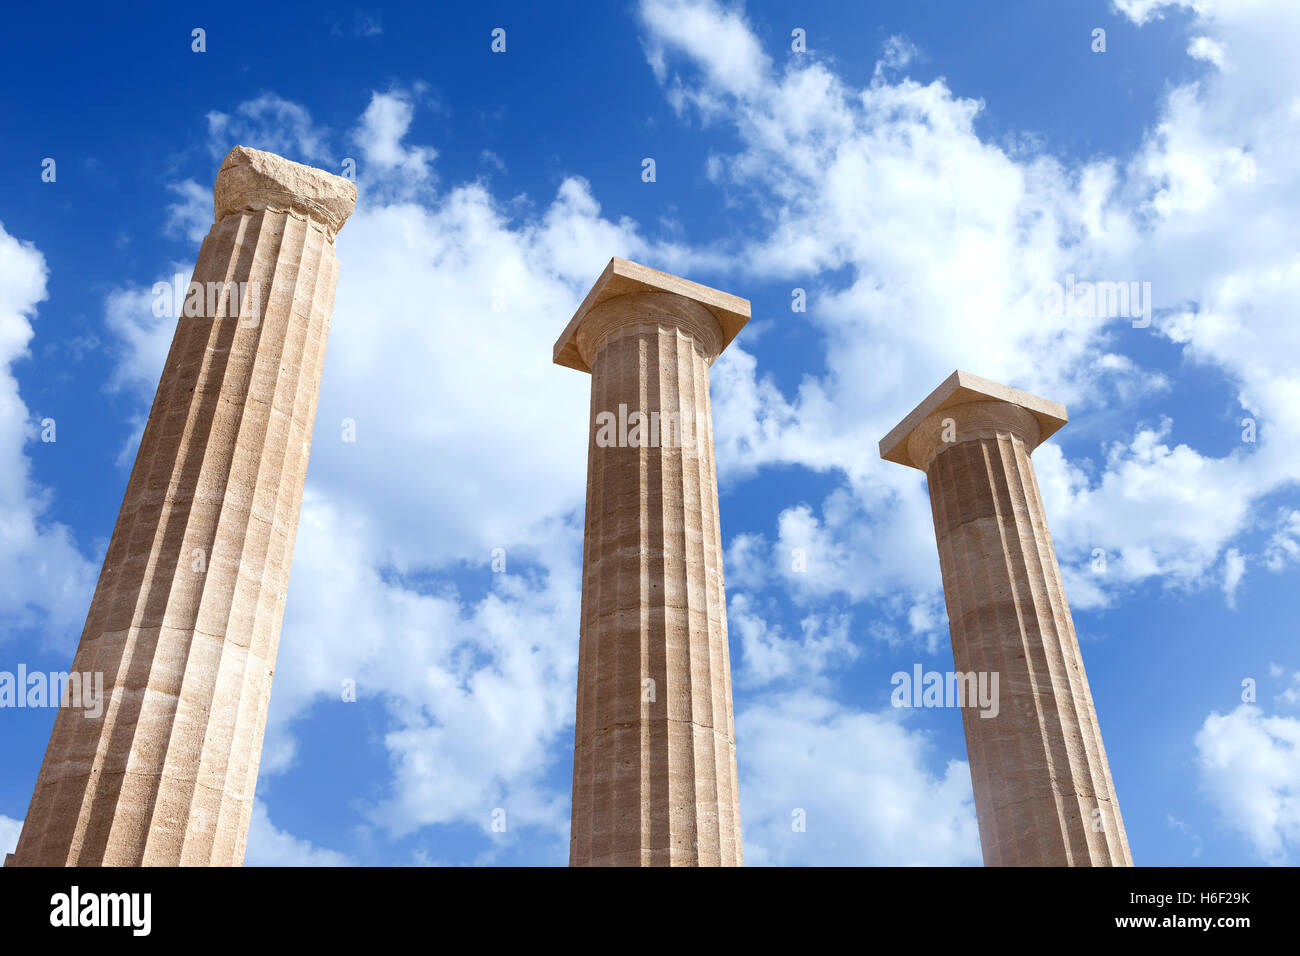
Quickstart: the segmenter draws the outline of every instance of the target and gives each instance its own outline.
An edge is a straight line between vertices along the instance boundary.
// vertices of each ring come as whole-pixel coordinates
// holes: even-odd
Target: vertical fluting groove
[[[180,554],[188,557],[196,548],[211,557],[201,575],[189,574],[190,586],[169,594],[162,625],[174,625],[183,663],[157,706],[167,722],[166,747],[136,768],[142,827],[149,836],[142,850],[142,859],[130,861],[164,864],[183,845],[190,822],[188,803],[163,807],[164,819],[152,820],[159,795],[175,799],[166,777],[177,772],[185,774],[179,785],[195,788],[205,743],[205,731],[213,728],[212,702],[222,661],[231,642],[226,639],[240,559],[250,517],[240,486],[241,470],[270,452],[262,410],[250,398],[258,365],[271,358],[278,366],[282,341],[267,308],[252,333],[241,334],[241,320],[232,320],[228,309],[219,322],[231,331],[223,343],[229,355],[215,389],[217,397],[209,434],[219,435],[229,430],[235,437],[229,446],[214,440],[206,444],[192,499],[211,496],[212,521],[195,524],[192,509]],[[271,234],[278,238],[273,256],[278,282],[295,282],[307,228],[300,220],[271,221]],[[215,822],[201,816],[192,821],[207,831]],[[262,233],[266,235],[267,213],[262,212]],[[258,251],[253,252],[253,269],[257,267]],[[256,451],[250,456],[248,442],[253,442]]]
[[[602,496],[598,509],[591,517],[591,531],[589,539],[591,558],[590,566],[584,568],[584,578],[588,579],[593,597],[585,645],[593,672],[601,657],[600,631],[597,625],[604,602],[608,601],[608,588],[604,586],[604,559],[607,547],[604,538],[604,512],[608,504]],[[582,741],[588,778],[585,825],[582,833],[591,853],[595,853],[595,828],[597,824],[597,807],[595,803],[595,768],[594,739],[601,716],[598,712],[594,689],[584,697],[586,704],[586,731]],[[602,474],[601,486],[606,478],[602,473],[609,463],[602,456],[596,459]],[[601,381],[602,392],[608,392],[608,381]]]
[[[637,787],[638,804],[632,811],[637,832],[637,854],[629,862],[639,866],[653,863],[654,835],[660,827],[653,817],[654,803],[649,797],[656,782],[654,772],[655,720],[660,688],[663,682],[662,673],[653,670],[651,660],[650,613],[649,583],[653,573],[652,564],[655,559],[650,542],[653,517],[651,504],[657,483],[662,486],[662,475],[648,449],[640,449],[638,488],[645,488],[645,495],[637,494],[638,599],[635,617],[637,628],[635,646],[638,664],[638,725],[635,729],[639,749]],[[642,408],[655,407],[662,401],[662,367],[657,349],[652,349],[649,341],[640,336],[639,347],[646,369],[640,389]],[[655,688],[654,694],[643,693],[643,688]],[[640,684],[646,680],[652,681],[648,686]]]
[[[680,453],[683,461],[683,504],[686,523],[686,569],[688,581],[688,624],[690,636],[692,695],[691,704],[695,749],[695,798],[697,802],[697,817],[705,824],[697,829],[696,850],[700,864],[719,865],[722,858],[716,770],[717,752],[713,711],[716,695],[712,680],[712,650],[708,572],[711,531],[711,522],[706,522],[705,492],[698,433],[699,384],[705,363],[688,337],[679,333],[674,336],[682,363],[689,371],[689,384],[681,389],[678,408],[685,429],[689,420],[691,436],[684,436]],[[697,523],[693,528],[688,524],[692,517]],[[697,570],[691,575],[692,558]]]
[[[145,863],[149,837],[175,843],[174,822],[155,830],[151,825],[155,798],[161,788],[187,674],[192,672],[196,643],[208,662],[219,650],[224,627],[203,627],[201,616],[205,598],[210,599],[221,568],[216,549],[236,452],[235,445],[219,439],[227,429],[237,434],[246,405],[230,401],[246,389],[246,371],[261,345],[265,323],[258,324],[250,352],[235,349],[240,340],[238,321],[219,313],[208,318],[213,328],[194,388],[195,399],[188,421],[202,430],[200,440],[186,443],[182,479],[171,478],[166,491],[180,520],[166,523],[168,530],[154,539],[157,554],[175,555],[171,564],[155,574],[148,596],[142,595],[146,625],[157,615],[158,635],[150,656],[139,659],[144,681],[138,708],[131,723],[132,743],[125,757],[116,803],[120,805],[126,796],[126,813],[114,813],[111,829],[102,830],[102,861],[110,865],[139,865]],[[278,260],[284,250],[285,230],[259,213],[257,239],[248,251],[248,269],[236,271],[229,262],[215,281],[228,281],[232,274],[252,274],[264,249]],[[206,568],[200,575],[182,566],[197,550],[205,556]],[[165,851],[149,863],[165,863],[168,857]],[[233,258],[240,259],[245,247],[236,245]],[[148,737],[141,738],[140,729],[148,727]],[[188,741],[191,759],[195,748]]]
[[[1071,614],[1067,603],[1051,536],[1044,519],[1040,532],[1032,536],[1036,555],[1053,613],[1054,634],[1062,659],[1068,700],[1073,720],[1070,729],[1082,749],[1081,759],[1070,762],[1075,779],[1082,777],[1088,781],[1087,795],[1092,797],[1078,804],[1083,819],[1082,837],[1086,840],[1082,848],[1090,861],[1111,866],[1115,861],[1131,866],[1131,860],[1103,744]],[[1028,453],[1022,446],[1019,479],[1028,510],[1033,517],[1046,515]],[[1100,855],[1090,835],[1095,832],[1089,824],[1089,817],[1094,807],[1102,812],[1102,841],[1106,845]]]
[[[610,732],[616,780],[612,795],[609,826],[612,858],[622,863],[639,862],[641,849],[640,751],[641,744],[637,718],[639,711],[639,645],[640,619],[639,608],[621,599],[610,626],[614,644],[613,651],[612,723]],[[642,536],[640,507],[619,508],[618,551],[616,557],[618,572],[616,590],[621,596],[635,581],[639,585],[641,564],[640,543]],[[644,485],[645,454],[643,449],[630,449],[621,465],[637,475],[636,487]],[[644,407],[647,384],[647,375],[639,375],[635,383],[637,407]],[[648,361],[643,341],[634,341],[638,366]],[[631,825],[619,827],[618,821],[627,819]]]
[[[639,587],[640,604],[645,625],[642,639],[646,645],[655,694],[650,716],[643,731],[643,739],[647,740],[650,788],[642,791],[642,819],[649,818],[650,829],[643,837],[642,865],[669,865],[673,862],[672,853],[674,822],[671,810],[673,795],[669,704],[673,700],[669,676],[669,613],[666,606],[667,580],[670,572],[669,542],[664,523],[664,498],[668,484],[662,451],[647,449],[645,483],[638,491],[638,506],[645,511],[642,546],[647,553],[647,573]],[[673,386],[667,377],[673,363],[665,360],[662,340],[655,328],[631,333],[644,342],[647,359],[653,358],[653,366],[646,366],[645,373],[654,386],[655,407],[663,407],[671,399]]]
[[[1068,745],[1071,739],[1079,740],[1080,718],[1066,669],[1070,664],[1061,641],[1060,623],[1056,606],[1046,591],[1047,577],[1031,512],[1032,502],[1024,493],[1023,472],[1020,456],[1024,444],[1009,434],[998,438],[997,445],[1002,465],[1000,479],[1005,482],[1012,509],[1026,585],[1026,597],[1032,608],[1037,640],[1033,643],[1041,649],[1044,668],[1052,693],[1041,697],[1047,708],[1043,738],[1046,742],[1053,779],[1060,779],[1064,770],[1070,780],[1076,780],[1080,771]],[[1086,841],[1080,843],[1081,831],[1066,824],[1069,813],[1066,804],[1074,797],[1057,792],[1055,796],[1062,846],[1068,862],[1075,863],[1081,855],[1088,857]]]
[[[601,607],[608,598],[604,587],[603,572],[606,547],[604,536],[606,497],[599,494],[592,498],[591,529],[588,534],[586,551],[592,555],[590,564],[584,567],[584,587],[590,586],[593,598],[585,622],[586,636],[582,643],[589,661],[588,669],[593,675],[599,660],[599,620]],[[591,743],[598,726],[598,718],[593,679],[582,696],[585,703],[586,724],[582,745],[586,770],[585,803],[586,811],[582,833],[588,855],[595,853],[595,780],[596,768]],[[595,378],[600,383],[593,391],[594,399],[598,395],[602,402],[610,390],[609,374],[602,369]],[[604,456],[593,457],[594,466],[601,472],[600,480],[595,486],[603,489],[606,477],[604,471],[608,464]]]
[[[1017,562],[1011,545],[1015,540],[1007,526],[1009,504],[997,468],[1001,460],[997,444],[981,441],[970,445],[978,453],[981,466],[980,476],[987,490],[992,511],[992,530],[997,536],[988,552],[1000,555],[999,576],[1005,578],[1009,600],[990,604],[995,634],[1013,633],[1019,653],[1016,659],[1024,662],[1023,671],[1016,676],[1028,684],[1027,699],[1035,704],[1031,716],[1035,724],[1035,733],[1017,735],[1020,765],[1037,768],[1050,779],[1055,776],[1050,751],[1043,747],[1044,712],[1040,691],[1041,647],[1024,615],[1022,605],[1026,589],[1022,565]],[[1022,829],[1015,844],[1015,854],[1038,853],[1055,848],[1059,833],[1052,832],[1059,815],[1059,807],[1053,806],[1050,812],[1035,795],[1024,806],[1035,825]],[[1005,656],[1009,648],[1000,642],[1001,665],[1015,667]]]
[[[606,662],[611,673],[616,666],[617,638],[617,616],[619,608],[620,552],[625,531],[621,524],[626,518],[616,510],[611,514],[607,503],[604,521],[610,535],[602,556],[602,601],[599,611],[598,644],[598,661]],[[596,771],[598,776],[613,775],[616,764],[612,732],[614,728],[614,696],[607,693],[597,697],[597,719],[594,738]],[[614,854],[614,835],[611,826],[616,795],[614,787],[596,788],[593,843],[601,854]],[[615,459],[610,462],[614,471],[613,480],[618,481],[618,470],[624,463]]]
[[[992,598],[999,593],[998,585],[1004,582],[1008,593],[1003,601],[989,600],[981,607],[988,620],[982,623],[981,631],[993,637],[993,662],[1018,682],[1023,679],[1028,685],[1024,700],[1035,703],[1032,719],[1041,726],[1041,716],[1036,707],[1035,674],[1032,648],[1027,641],[1024,622],[1020,615],[1017,583],[1011,562],[996,483],[988,447],[984,442],[968,442],[965,451],[976,456],[978,468],[970,468],[972,494],[987,498],[990,513],[979,523],[968,527],[984,529],[987,521],[996,540],[984,542],[981,552],[997,556],[997,562],[990,561],[985,569],[989,573],[980,592]],[[1033,819],[1033,826],[1021,828],[1017,834],[1013,852],[1020,853],[1022,841],[1035,840],[1041,835],[1044,822],[1037,801],[1030,799],[1021,812]],[[1036,766],[1043,758],[1036,735],[1015,735],[1018,753],[1015,760],[1019,766]],[[1015,634],[1016,659],[1024,662],[1023,670],[1005,655],[1012,649],[1004,635]],[[1014,610],[1015,621],[1013,626],[1002,606],[1009,602]]]
[[[977,670],[976,662],[982,660],[976,637],[969,635],[964,616],[967,609],[961,597],[970,586],[969,569],[956,563],[953,552],[953,536],[946,532],[954,526],[953,506],[957,500],[954,486],[953,450],[936,456],[931,469],[928,487],[934,519],[942,579],[946,582],[958,582],[960,578],[965,587],[945,586],[944,595],[950,629],[955,665],[962,673]],[[973,791],[977,806],[983,805],[987,799],[988,787],[985,770],[991,761],[985,752],[990,746],[983,737],[974,734],[970,724],[963,720]],[[988,847],[996,843],[999,837],[992,829],[993,821],[981,816],[978,820],[982,846]]]
[[[593,612],[591,645],[594,669],[598,674],[604,651],[603,634],[600,623],[612,601],[617,597],[614,581],[609,580],[610,558],[617,546],[617,530],[611,523],[611,496],[604,496],[601,511],[596,520],[596,527],[599,535],[598,562],[594,572],[598,602]],[[604,852],[605,848],[598,842],[605,807],[597,805],[598,795],[597,778],[601,768],[595,750],[598,745],[596,739],[603,725],[604,715],[601,709],[601,703],[594,686],[589,697],[590,719],[588,743],[591,749],[589,764],[592,781],[592,791],[589,824],[592,853]],[[616,488],[616,476],[611,472],[615,463],[604,455],[601,460],[604,473],[602,484],[607,482],[610,488]],[[605,395],[612,393],[615,385],[612,374],[605,382]]]
[[[591,831],[590,827],[592,783],[588,748],[581,743],[589,737],[591,718],[588,701],[586,676],[590,670],[594,653],[591,644],[594,627],[594,610],[599,599],[598,580],[592,570],[598,566],[599,537],[595,534],[602,505],[600,491],[604,484],[593,479],[601,461],[596,455],[596,433],[594,428],[588,428],[587,486],[589,490],[585,508],[582,589],[580,611],[579,676],[575,725],[574,779],[572,803],[573,813],[570,842],[570,862],[588,858],[591,853]],[[589,417],[589,422],[594,422],[603,398],[604,376],[600,371],[593,371]]]
[[[278,310],[268,308],[260,318],[265,331],[274,329],[273,348],[258,348],[252,374],[270,378],[271,401],[266,408],[245,409],[238,424],[241,447],[262,447],[266,453],[245,458],[242,466],[254,472],[253,490],[246,512],[235,513],[230,531],[239,538],[237,574],[217,603],[227,618],[234,607],[257,602],[257,595],[277,595],[275,569],[269,566],[275,503],[282,499],[286,473],[294,474],[292,403],[296,401],[303,370],[308,367],[306,323],[296,323],[300,290],[307,288],[310,300],[315,295],[327,242],[321,228],[286,221],[286,228],[304,229],[303,242],[296,257],[297,268],[276,269],[277,281],[282,275],[293,291],[281,331]],[[246,681],[247,670],[261,666],[256,651],[259,640],[254,613],[254,627],[245,644],[239,640],[247,633],[243,626],[226,630],[235,635],[219,644],[215,679],[192,695],[207,705],[208,716],[198,753],[182,757],[184,764],[197,763],[197,777],[184,796],[182,819],[200,822],[200,828],[186,828],[181,860],[217,858],[214,839],[227,804],[230,763],[237,744],[248,741],[249,733],[237,734],[240,712],[258,706],[266,681]],[[284,395],[293,395],[282,441],[271,441],[271,432]],[[273,488],[269,502],[263,501],[267,487]],[[308,265],[307,280],[303,282],[303,267]],[[265,533],[254,525],[265,525]]]
[[[281,470],[275,501],[288,503],[271,511],[266,565],[277,586],[255,588],[245,577],[240,583],[256,596],[248,658],[254,663],[239,702],[234,740],[240,745],[231,758],[236,762],[226,778],[238,787],[238,795],[229,799],[223,794],[217,832],[224,838],[213,849],[220,859],[242,860],[252,813],[280,633],[301,507],[300,489],[304,488],[316,415],[316,397],[320,390],[338,270],[332,247],[322,233],[316,237],[320,245],[314,281],[302,318],[303,332],[301,369],[297,376],[287,420],[287,448],[302,450],[289,458],[290,466]],[[232,828],[222,824],[231,816],[237,816],[238,824]],[[298,316],[298,298],[296,290],[292,315]]]
[[[663,565],[662,588],[652,603],[662,615],[664,622],[666,677],[665,693],[666,719],[664,726],[668,789],[667,814],[669,839],[668,853],[671,864],[688,863],[695,844],[694,824],[693,743],[683,731],[690,720],[690,694],[689,625],[687,619],[687,585],[685,579],[685,528],[681,505],[682,485],[680,448],[660,449],[659,456],[662,478],[662,489],[657,519],[663,535]],[[662,366],[663,411],[675,410],[679,398],[680,370],[675,345],[664,332],[652,331]]]
[[[229,687],[217,698],[232,656],[242,657],[247,648],[239,644],[240,630],[229,627],[241,570],[261,577],[264,568],[247,562],[259,473],[268,463],[283,459],[285,448],[270,439],[272,409],[249,396],[278,388],[283,377],[278,374],[291,325],[280,321],[279,310],[267,304],[256,327],[254,347],[234,371],[248,374],[247,384],[237,378],[221,387],[222,400],[232,407],[223,421],[236,435],[230,457],[219,459],[220,502],[210,534],[205,533],[213,558],[199,580],[196,607],[178,607],[180,632],[190,635],[176,697],[167,701],[171,723],[166,750],[140,775],[160,777],[156,785],[141,787],[147,833],[143,862],[165,863],[172,844],[180,843],[181,858],[193,822],[201,835],[212,833],[220,807],[204,806],[191,818],[192,798],[202,785],[203,762],[211,747],[233,746],[233,722],[225,728],[225,706],[215,710],[214,703],[237,704],[239,689]],[[282,238],[276,256],[272,297],[285,285],[296,287],[312,228],[300,220],[284,217]],[[231,493],[231,486],[251,472],[253,491],[247,498]],[[241,343],[241,320],[232,322],[228,309],[223,320],[236,327],[229,346],[234,351]],[[219,554],[232,555],[230,563],[216,559]],[[165,814],[161,820],[154,819],[156,811]]]
[[[994,509],[999,551],[1008,579],[1017,635],[1025,666],[1024,675],[1028,684],[1029,698],[1034,704],[1035,733],[1016,735],[1022,750],[1022,765],[1039,768],[1048,780],[1056,780],[1058,776],[1056,740],[1047,725],[1049,718],[1047,708],[1053,706],[1050,675],[1047,662],[1048,650],[1044,643],[1037,616],[1026,616],[1025,602],[1033,601],[1022,549],[1019,544],[1006,478],[1005,466],[1000,439],[996,438],[976,442],[985,464],[985,475]],[[1053,788],[1049,793],[1050,808],[1035,795],[1029,802],[1035,824],[1030,832],[1048,845],[1035,847],[1037,852],[1065,852],[1068,861],[1068,843],[1061,829],[1061,800]],[[1003,632],[1011,620],[1007,619],[998,628]]]
[[[665,621],[672,621],[675,627],[667,628],[669,661],[669,753],[673,840],[671,850],[674,862],[693,864],[698,862],[698,811],[696,781],[696,742],[694,733],[691,610],[689,574],[689,537],[686,525],[686,468],[681,442],[660,456],[672,480],[665,480],[662,513],[665,535],[667,573],[663,593]],[[681,357],[676,330],[660,328],[656,334],[662,354],[667,353],[669,399],[664,410],[680,412],[683,386]]]
[[[687,340],[688,356],[692,364],[691,440],[687,446],[692,452],[695,477],[695,510],[699,517],[700,564],[698,576],[703,625],[698,649],[702,659],[704,699],[701,703],[708,725],[706,766],[699,771],[704,785],[704,799],[710,818],[707,838],[708,864],[717,865],[735,856],[728,827],[732,824],[724,804],[726,788],[719,779],[720,770],[727,766],[727,746],[719,747],[720,725],[725,725],[725,715],[721,713],[720,658],[717,646],[720,612],[711,577],[720,562],[716,553],[713,489],[717,482],[707,453],[708,367],[703,356]]]
[[[709,865],[740,862],[739,808],[719,806],[724,798],[735,804],[734,748],[727,661],[716,484],[710,428],[698,427],[700,413],[708,411],[707,359],[689,333],[650,317],[607,335],[592,355],[591,437],[589,443],[587,525],[584,541],[584,585],[570,862],[575,865]],[[618,413],[643,412],[645,445],[603,448],[593,440],[601,412]],[[664,446],[660,429],[667,415],[675,415],[696,448]],[[582,833],[607,829],[613,839],[584,841]],[[654,693],[642,698],[642,679],[652,680]],[[585,797],[579,775],[590,781],[592,797]],[[619,741],[611,752],[604,741]],[[603,613],[611,603],[617,615]]]
[[[961,445],[959,462],[964,485],[959,486],[962,524],[957,533],[969,552],[997,555],[997,559],[971,567],[972,594],[994,596],[1000,592],[1006,579],[1005,550],[1000,547],[1001,529],[996,526],[997,518],[993,494],[988,486],[989,476],[985,450],[982,445],[973,442]],[[1015,660],[1028,660],[1018,623],[1015,629],[1016,643],[1008,644],[1003,637],[1004,621],[1000,619],[996,602],[990,600],[976,603],[972,610],[986,668],[1011,675],[1010,680],[1018,681],[1029,672],[1013,664]],[[1024,738],[1012,736],[1008,748],[1016,765],[1024,765],[1037,759],[1037,754],[1027,749]],[[1003,835],[1008,853],[1013,851],[1023,839],[1036,840],[1037,826],[1029,826]],[[1014,659],[1007,657],[1012,650],[1016,653]],[[990,533],[999,540],[988,540]],[[1027,812],[1034,814],[1032,805]],[[1012,587],[1008,579],[1005,587]],[[1014,601],[1013,593],[1007,599]]]

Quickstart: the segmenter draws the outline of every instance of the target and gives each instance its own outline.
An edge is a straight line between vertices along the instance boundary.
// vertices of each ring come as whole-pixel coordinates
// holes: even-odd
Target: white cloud
[[[1209,62],[1222,69],[1225,65],[1226,59],[1226,47],[1210,38],[1205,36],[1200,36],[1194,38],[1189,44],[1187,51],[1189,56]]]
[[[556,528],[554,551],[540,556],[543,566],[525,566],[526,555],[507,544],[507,574],[480,573],[491,589],[482,599],[466,600],[446,581],[420,587],[384,570],[382,539],[375,535],[370,514],[330,503],[310,486],[304,504],[263,762],[264,773],[283,771],[293,763],[295,720],[312,706],[347,708],[340,695],[344,680],[354,680],[358,698],[383,701],[394,725],[384,739],[395,773],[381,800],[365,809],[369,820],[398,836],[428,824],[462,822],[480,827],[489,839],[492,809],[505,808],[512,827],[540,826],[554,835],[567,828],[567,794],[554,793],[544,783],[555,745],[571,725],[576,675],[579,535]]]
[[[6,854],[14,852],[16,848],[23,824],[23,820],[17,820],[0,814],[0,864],[4,859]]]
[[[1187,587],[1204,583],[1224,544],[1249,524],[1251,499],[1262,490],[1255,463],[1243,453],[1216,459],[1202,455],[1185,444],[1169,445],[1174,423],[1168,418],[1156,425],[1140,427],[1131,442],[1115,442],[1106,451],[1101,479],[1091,483],[1080,468],[1066,460],[1058,444],[1047,444],[1034,454],[1035,466],[1059,555],[1072,569],[1072,580],[1086,585],[1079,595],[1069,591],[1077,607],[1109,604],[1115,591],[1155,576],[1170,584]],[[1098,548],[1105,554],[1105,570],[1095,573],[1091,569],[1092,556]],[[1227,593],[1234,591],[1241,579],[1240,574],[1223,579]],[[1236,571],[1236,559],[1225,558],[1225,571]]]
[[[275,827],[270,820],[266,806],[258,799],[254,804],[245,859],[246,866],[325,867],[348,866],[352,861],[345,855],[331,850],[314,847],[309,841],[297,838],[286,832]]]
[[[1276,530],[1271,537],[1265,551],[1265,562],[1269,570],[1277,572],[1300,560],[1300,509],[1288,509],[1283,511]]]
[[[892,35],[885,42],[881,57],[876,66],[876,76],[881,75],[885,69],[902,69],[909,65],[919,54],[919,50],[906,36]]]
[[[1300,708],[1300,671],[1293,671],[1289,676],[1289,684],[1278,694],[1276,699],[1284,706],[1291,708]],[[1283,669],[1274,665],[1270,667],[1270,674],[1276,677],[1284,675]]]
[[[908,729],[895,712],[872,713],[852,710],[812,693],[799,692],[773,697],[743,710],[736,718],[738,738],[745,742],[740,784],[746,865],[977,865],[981,859],[968,764],[951,760],[939,777],[926,770],[925,758],[931,747],[923,732]],[[796,831],[797,811],[802,811],[807,830]]]
[[[1112,0],[1113,6],[1119,11],[1130,17],[1136,24],[1141,25],[1153,19],[1157,19],[1164,16],[1166,12],[1180,8],[1190,8],[1195,6],[1206,7],[1205,3],[1198,0]]]
[[[1285,717],[1267,717],[1255,706],[1244,704],[1224,716],[1212,711],[1195,737],[1201,786],[1228,826],[1244,836],[1255,854],[1265,862],[1277,864],[1291,863],[1300,847],[1300,719]]]
[[[241,104],[230,114],[214,110],[207,114],[210,153],[217,158],[223,158],[236,144],[273,152],[295,161],[320,164],[336,170],[325,144],[329,131],[317,127],[306,109],[300,105],[268,92]]]
[[[146,400],[152,398],[174,334],[177,320],[193,271],[193,264],[173,263],[170,272],[159,277],[155,285],[147,288],[124,286],[110,290],[105,297],[105,323],[110,334],[110,345],[115,360],[108,386],[109,390],[130,389]],[[176,294],[177,276],[180,276],[180,295]]]
[[[974,124],[983,104],[955,97],[943,83],[887,82],[879,71],[866,89],[850,88],[822,62],[800,57],[780,73],[763,56],[752,58],[743,83],[729,79],[734,50],[746,48],[744,16],[707,0],[690,5],[643,0],[651,62],[670,96],[733,122],[742,146],[709,162],[712,178],[747,195],[767,223],[733,254],[743,268],[808,289],[808,319],[823,336],[827,371],[787,396],[760,372],[741,338],[715,367],[720,468],[725,476],[747,475],[770,463],[842,472],[846,484],[821,505],[784,511],[777,532],[815,545],[824,572],[785,580],[796,594],[830,586],[859,599],[901,586],[914,592],[900,607],[921,602],[939,584],[921,476],[878,461],[875,443],[932,387],[959,367],[1062,401],[1105,440],[1103,469],[1065,459],[1052,442],[1034,456],[1056,542],[1077,606],[1106,605],[1136,583],[1155,576],[1176,587],[1204,587],[1262,497],[1300,478],[1300,426],[1289,412],[1300,400],[1300,376],[1290,359],[1300,348],[1292,307],[1300,293],[1300,227],[1273,212],[1300,202],[1299,72],[1287,38],[1300,31],[1300,9],[1291,3],[1188,3],[1199,36],[1234,52],[1244,67],[1172,90],[1142,148],[1127,162],[1101,158],[1070,167],[1027,149],[1000,148],[980,140]],[[1171,439],[1175,424],[1124,421],[1132,402],[1168,393],[1169,377],[1133,358],[1149,335],[1162,336],[1220,377],[1259,424],[1260,440],[1217,457]],[[1152,329],[1133,329],[1129,320],[1045,315],[1042,292],[1067,274],[1113,281],[1151,281],[1158,313]],[[707,23],[731,39],[717,53],[680,24]],[[1174,7],[1170,3],[1128,2],[1119,8],[1137,21]],[[1106,575],[1087,570],[1097,548],[1109,555]]]
[[[827,668],[853,661],[859,655],[859,649],[849,636],[851,617],[841,614],[809,614],[800,621],[801,639],[786,637],[779,626],[771,625],[755,606],[754,599],[742,593],[736,593],[730,598],[727,618],[729,633],[738,638],[741,651],[740,661],[732,663],[737,684],[751,688],[778,682],[790,682],[804,686],[816,685]]]
[[[660,82],[667,84],[670,100],[679,113],[692,104],[707,120],[723,107],[723,96],[751,94],[759,89],[771,63],[740,13],[712,2],[692,2],[688,0],[650,0],[641,4],[639,12],[647,31],[643,39],[647,58]],[[688,88],[667,71],[666,58],[668,48],[681,48],[700,61],[708,73],[709,84]]]
[[[1246,567],[1246,560],[1236,548],[1229,548],[1225,554],[1222,587],[1229,607],[1236,609],[1236,591],[1245,573]]]
[[[168,189],[180,197],[179,201],[168,205],[166,230],[170,233],[181,236],[195,244],[201,243],[213,225],[214,209],[212,192],[190,179],[181,182],[169,184]]]
[[[54,418],[54,442],[41,441],[46,415],[42,409],[29,410],[20,395],[13,365],[27,356],[38,304],[46,298],[46,264],[39,250],[9,234],[0,223],[0,634],[29,628],[39,633],[42,641],[61,650],[72,650],[80,633],[94,580],[94,567],[81,554],[69,528],[48,518],[52,494],[32,481],[29,454],[58,455],[66,446],[58,442],[60,422]]]
[[[370,184],[396,189],[399,195],[409,195],[411,191],[430,183],[434,178],[432,163],[438,152],[431,147],[409,146],[403,143],[413,119],[415,107],[409,94],[396,89],[387,93],[374,92],[369,103],[351,137],[362,153],[359,179],[363,189]]]

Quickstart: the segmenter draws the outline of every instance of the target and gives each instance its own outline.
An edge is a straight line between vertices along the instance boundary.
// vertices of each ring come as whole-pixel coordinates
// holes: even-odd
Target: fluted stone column
[[[742,852],[720,528],[709,390],[709,367],[749,318],[748,301],[618,258],[612,260],[555,346],[555,363],[592,373],[592,382],[570,865],[742,865]]]
[[[102,672],[107,700],[99,719],[69,708],[60,709],[12,863],[16,865],[240,865],[243,860],[338,270],[333,240],[355,205],[356,187],[342,178],[256,150],[235,147],[223,162],[215,183],[215,223],[204,240],[72,667],[74,671]]]
[[[1034,448],[1068,421],[1062,405],[959,371],[949,378],[880,443],[882,458],[923,470],[927,476],[957,672],[999,674],[998,714],[988,718],[969,705],[962,712],[985,865],[1132,865],[1132,859],[1030,455]]]

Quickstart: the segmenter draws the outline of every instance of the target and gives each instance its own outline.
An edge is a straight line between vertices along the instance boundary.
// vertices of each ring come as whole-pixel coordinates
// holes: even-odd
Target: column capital
[[[926,471],[942,442],[957,443],[986,436],[994,430],[1006,430],[1020,436],[1030,452],[1069,421],[1064,405],[962,371],[958,369],[900,422],[878,445],[882,459]],[[952,419],[956,437],[944,438],[944,419]]]
[[[319,224],[332,241],[354,209],[357,195],[356,185],[347,179],[313,167],[291,161],[272,153],[237,145],[225,157],[218,172],[214,188],[214,220],[218,222],[228,215],[246,210],[269,210],[286,213]]]
[[[750,304],[748,300],[615,256],[609,263],[581,304],[554,346],[553,363],[589,373],[595,350],[608,335],[620,328],[654,316],[687,329],[701,339],[701,346],[712,352],[710,362],[730,343],[750,318]]]

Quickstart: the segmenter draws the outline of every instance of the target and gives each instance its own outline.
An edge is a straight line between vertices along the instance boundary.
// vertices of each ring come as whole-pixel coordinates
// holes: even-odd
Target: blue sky
[[[500,3],[142,13],[22,9],[2,42],[0,231],[0,670],[68,667],[175,321],[152,315],[153,283],[188,273],[211,220],[211,187],[219,159],[237,142],[337,171],[354,159],[361,200],[338,241],[341,272],[248,855],[248,863],[564,864],[567,851],[588,378],[550,363],[552,342],[611,255],[625,256],[751,298],[754,318],[712,370],[746,859],[749,864],[977,864],[980,858],[959,711],[890,708],[893,672],[953,667],[923,476],[879,460],[875,442],[956,367],[1064,402],[1073,420],[1034,456],[1135,861],[1141,866],[1300,861],[1300,660],[1295,639],[1300,541],[1299,369],[1300,70],[1288,46],[1300,23],[1293,0],[806,4],[644,0],[624,4]],[[0,710],[0,845],[15,842],[54,717],[48,708]],[[1064,278],[1152,283],[1151,327],[1120,317],[1046,315],[1043,290]],[[506,549],[507,573],[492,574],[491,549]],[[357,421],[357,442],[341,441],[341,419]],[[807,312],[791,311],[792,289],[807,290]],[[56,442],[40,441],[42,419],[56,420]],[[793,29],[806,30],[807,53],[791,51]],[[506,52],[489,49],[495,27],[506,29]],[[193,28],[206,30],[206,52],[191,51]],[[806,811],[807,832],[791,831],[793,809]],[[360,700],[339,700],[349,678]]]

